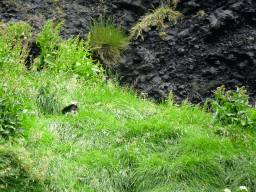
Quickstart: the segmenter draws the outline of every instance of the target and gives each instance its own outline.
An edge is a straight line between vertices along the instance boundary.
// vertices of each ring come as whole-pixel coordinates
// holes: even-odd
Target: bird
[[[62,114],[71,113],[77,113],[78,112],[77,101],[73,100],[70,105],[62,109]]]

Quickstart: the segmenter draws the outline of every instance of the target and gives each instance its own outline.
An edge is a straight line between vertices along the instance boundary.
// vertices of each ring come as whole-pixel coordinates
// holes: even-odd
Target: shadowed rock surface
[[[208,98],[215,97],[211,91],[216,89],[218,86],[225,85],[228,90],[236,90],[236,86],[245,86],[250,96],[250,101],[254,104],[256,97],[256,0],[225,0],[221,1],[213,0],[181,0],[175,9],[180,11],[186,16],[176,24],[169,23],[169,28],[166,28],[166,37],[160,37],[159,32],[153,24],[150,29],[143,29],[144,42],[141,38],[137,39],[133,38],[129,46],[114,69],[121,78],[121,85],[129,84],[140,93],[146,92],[150,98],[156,99],[163,98],[167,99],[171,89],[176,97],[176,101],[180,102],[187,98],[194,103],[202,103]],[[65,31],[60,32],[64,40],[74,35],[80,35],[85,38],[88,32],[87,23],[93,18],[97,18],[100,14],[104,12],[108,15],[115,15],[117,23],[121,25],[124,30],[128,31],[135,25],[139,18],[145,14],[151,7],[151,2],[157,7],[159,4],[157,0],[150,1],[146,0],[123,0],[107,1],[91,0],[87,1],[79,0],[61,0],[57,1],[49,0],[19,0],[7,1],[4,0],[0,2],[0,19],[6,22],[23,20],[24,21],[28,20],[34,28],[35,32],[39,32],[45,21],[56,17],[56,21],[66,19],[64,27]],[[200,16],[194,16],[200,10],[204,10],[206,15]]]
[[[256,1],[250,0],[246,1],[234,0],[219,1],[209,0],[205,1],[201,0],[187,1],[184,0],[176,7],[186,16],[176,24],[171,24],[167,32],[167,37],[161,38],[153,25],[150,30],[143,30],[144,41],[138,39],[133,41],[116,68],[119,75],[123,77],[121,81],[124,84],[130,84],[140,92],[147,92],[148,96],[155,99],[162,98],[168,98],[168,94],[172,89],[178,103],[187,98],[194,103],[202,103],[208,98],[213,98],[214,94],[211,91],[216,89],[218,86],[225,85],[228,90],[236,90],[236,86],[245,86],[249,94],[251,102],[255,102],[256,91],[255,87],[256,67]],[[203,16],[192,16],[202,8],[207,13]]]

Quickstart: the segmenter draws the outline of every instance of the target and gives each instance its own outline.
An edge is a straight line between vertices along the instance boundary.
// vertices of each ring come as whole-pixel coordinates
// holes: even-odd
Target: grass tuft
[[[167,20],[171,22],[177,23],[178,19],[182,18],[183,16],[183,14],[178,11],[176,11],[170,7],[166,5],[165,6],[158,8],[154,9],[152,12],[148,13],[141,19],[139,21],[131,30],[130,35],[131,37],[136,36],[136,40],[140,35],[144,40],[142,33],[142,29],[145,28],[149,28],[150,24],[153,24],[157,26],[157,29],[161,28],[159,27],[167,28],[168,26],[169,25],[165,25],[165,19],[169,19]]]
[[[100,16],[99,19],[94,19],[92,23],[89,24],[90,32],[90,44],[93,48],[93,53],[103,61],[110,67],[116,63],[121,57],[121,51],[128,46],[128,38],[122,29],[114,24],[114,21],[109,18],[105,20],[103,16]]]
[[[200,10],[195,14],[198,16],[204,16],[206,14],[204,10]]]

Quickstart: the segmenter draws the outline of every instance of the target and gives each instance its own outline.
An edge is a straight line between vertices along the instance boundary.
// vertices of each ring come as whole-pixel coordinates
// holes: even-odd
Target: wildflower
[[[227,188],[223,190],[225,191],[223,192],[232,192]]]
[[[238,188],[246,191],[248,191],[246,186],[241,186]]]

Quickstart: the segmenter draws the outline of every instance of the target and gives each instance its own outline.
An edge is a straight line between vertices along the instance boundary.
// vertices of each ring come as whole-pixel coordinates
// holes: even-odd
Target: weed
[[[52,87],[50,82],[45,82],[47,83],[41,83],[38,90],[39,94],[37,95],[36,100],[37,105],[42,113],[45,114],[58,114],[60,111],[61,107],[61,103],[59,98],[58,91],[57,89]],[[54,89],[51,89],[52,88]]]
[[[171,90],[168,96],[168,100],[166,101],[167,105],[171,107],[176,106],[177,106],[177,105],[174,100],[175,98],[175,97],[172,92]]]
[[[221,122],[226,125],[234,124],[236,125],[240,125],[243,127],[247,127],[251,125],[253,123],[247,113],[247,108],[249,107],[248,102],[249,95],[246,95],[246,91],[244,87],[239,88],[238,86],[237,89],[237,93],[236,93],[229,91],[228,90],[225,94],[225,87],[224,85],[220,87],[218,87],[216,91],[213,91],[215,95],[215,100],[212,100],[208,101],[212,104],[211,108],[214,109],[213,118],[217,119],[216,120]],[[232,97],[231,95],[232,92]]]
[[[57,45],[64,41],[59,37],[59,32],[61,28],[64,24],[64,21],[60,22],[54,27],[54,23],[55,19],[47,21],[45,24],[44,24],[42,32],[40,33],[36,39],[36,41],[42,52],[41,53],[39,57],[41,61],[41,62],[45,63],[44,62],[49,65],[53,63],[49,61],[52,59],[50,58],[55,58],[56,56],[56,52]]]
[[[42,52],[39,58],[43,63],[47,64],[46,68],[55,72],[56,73],[63,71],[65,72],[73,70],[77,74],[85,79],[89,79],[97,81],[102,80],[103,76],[103,69],[99,63],[99,62],[95,64],[95,60],[94,60],[89,56],[91,55],[90,50],[89,41],[90,43],[90,36],[88,36],[88,41],[84,43],[83,39],[80,40],[79,36],[73,37],[65,41],[61,40],[59,35],[59,31],[61,27],[64,23],[64,21],[57,24],[57,26],[53,29],[54,21],[55,20],[51,20],[46,22],[40,35],[36,38],[39,45],[42,50]]]
[[[51,157],[49,154],[45,154],[41,158],[39,162],[35,165],[35,161],[31,157],[29,151],[23,147],[19,146],[13,146],[6,144],[0,146],[0,185],[1,191],[15,191],[34,191],[36,187],[36,189],[42,191],[45,189],[44,184],[46,176],[45,174],[47,170]]]
[[[76,36],[78,37],[68,39],[65,43],[58,45],[59,49],[55,52],[57,53],[56,59],[56,63],[54,67],[59,70],[66,71],[73,69],[74,72],[85,79],[90,79],[94,81],[99,81],[104,77],[103,72],[104,71],[99,62],[97,62],[91,58],[91,52],[90,54],[91,49],[89,45],[90,39],[89,35],[88,37],[88,41],[84,43],[83,39],[79,40],[79,36]]]

